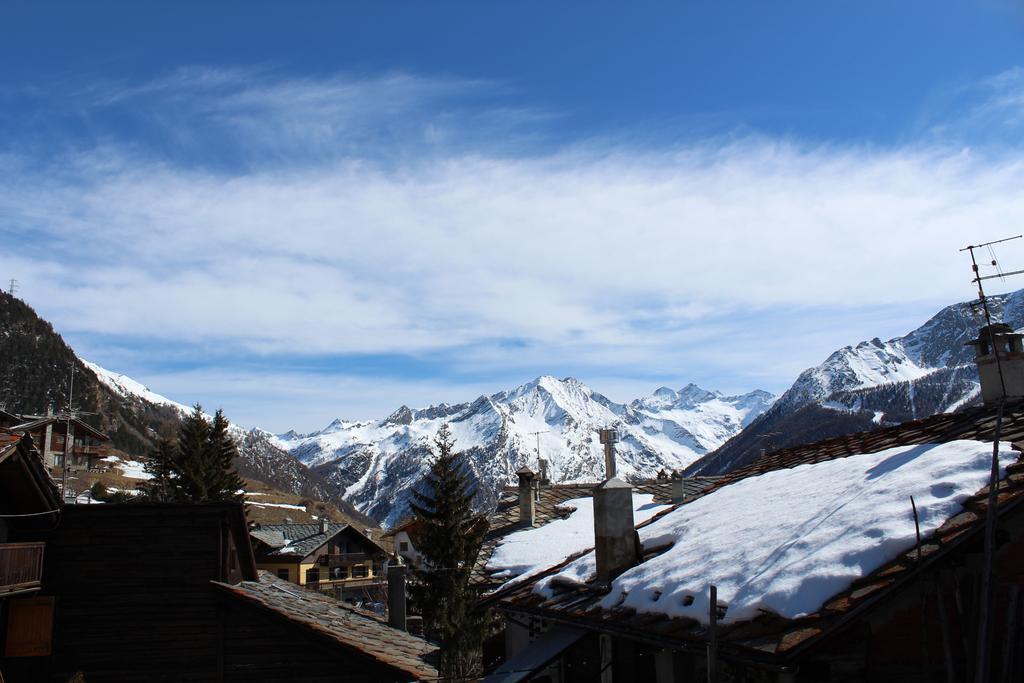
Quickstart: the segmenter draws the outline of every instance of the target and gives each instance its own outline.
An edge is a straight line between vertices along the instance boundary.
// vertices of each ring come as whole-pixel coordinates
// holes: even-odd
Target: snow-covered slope
[[[882,341],[877,338],[834,351],[822,364],[805,370],[771,408],[717,451],[695,463],[687,473],[720,474],[749,463],[759,455],[761,450],[785,446],[955,410],[978,400],[979,386],[972,348],[964,344],[975,337],[983,321],[982,312],[967,301],[946,307],[920,327],[904,336]],[[1001,320],[1016,329],[1024,328],[1024,289],[1012,293],[990,297],[989,304],[994,320]]]
[[[603,457],[596,429],[613,425],[620,430],[618,457],[620,476],[653,477],[659,469],[680,469],[717,447],[770,406],[775,397],[761,390],[738,396],[725,396],[690,385],[679,391],[661,388],[648,397],[625,404],[617,404],[573,378],[542,376],[524,385],[458,405],[441,404],[417,411],[403,406],[383,420],[356,422],[337,419],[320,431],[304,435],[289,432],[279,436],[275,442],[344,490],[346,497],[371,516],[393,523],[407,513],[411,487],[424,475],[429,459],[428,447],[441,424],[447,421],[456,439],[456,447],[468,453],[474,474],[480,483],[482,506],[491,503],[499,486],[514,482],[516,470],[525,463],[537,469],[537,438],[542,456],[550,462],[549,475],[554,482],[596,481],[602,477]]]
[[[132,397],[141,399],[153,404],[171,407],[183,415],[191,412],[191,408],[176,402],[152,391],[144,385],[128,376],[110,371],[100,366],[79,357],[83,364],[95,373],[98,380],[122,397]]]

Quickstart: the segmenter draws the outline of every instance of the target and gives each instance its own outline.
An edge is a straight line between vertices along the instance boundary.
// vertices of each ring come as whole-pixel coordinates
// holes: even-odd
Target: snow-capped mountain
[[[762,449],[772,449],[951,411],[978,401],[979,387],[972,349],[965,344],[977,336],[979,327],[984,324],[982,311],[969,301],[946,307],[920,327],[904,336],[884,341],[877,338],[834,351],[822,364],[805,370],[772,407],[718,450],[696,462],[687,470],[689,474],[720,474],[742,466],[759,456]],[[994,321],[1002,321],[1019,330],[1024,327],[1024,289],[1012,293],[990,297],[989,305]]]
[[[456,439],[456,447],[468,454],[472,469],[480,484],[481,506],[491,503],[498,488],[515,481],[515,471],[525,463],[536,469],[538,440],[541,456],[549,461],[549,477],[556,482],[597,481],[603,474],[603,453],[596,430],[612,425],[619,430],[618,465],[620,474],[627,477],[652,477],[661,469],[682,468],[723,443],[770,406],[775,397],[761,390],[738,396],[726,396],[690,385],[678,391],[664,387],[629,404],[617,404],[573,378],[542,376],[524,385],[458,405],[442,404],[419,410],[403,406],[382,420],[355,422],[337,419],[320,431],[304,435],[291,432],[277,436],[276,443],[345,491],[345,496],[369,515],[392,524],[407,513],[412,486],[423,477],[429,460],[429,446],[440,425],[447,421]]]

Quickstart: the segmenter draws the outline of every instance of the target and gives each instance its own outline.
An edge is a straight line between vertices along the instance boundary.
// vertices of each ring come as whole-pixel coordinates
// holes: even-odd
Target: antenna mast
[[[977,286],[979,299],[982,306],[999,377],[1001,392],[997,405],[997,415],[993,438],[993,448],[986,513],[983,566],[982,570],[976,670],[974,679],[975,683],[990,683],[991,635],[992,580],[997,511],[997,494],[999,479],[999,442],[1007,393],[999,352],[992,327],[991,314],[984,291],[982,282],[986,280],[1024,273],[1024,269],[1003,273],[999,268],[992,245],[1022,238],[1022,234],[998,240],[967,246],[959,251],[969,251],[972,263],[973,281]],[[992,256],[991,265],[997,268],[997,274],[982,277],[974,250],[987,247]]]

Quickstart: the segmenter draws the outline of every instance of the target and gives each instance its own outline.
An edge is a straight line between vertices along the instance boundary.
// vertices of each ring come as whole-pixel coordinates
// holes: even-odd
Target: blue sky
[[[940,306],[972,295],[961,245],[1020,232],[1024,216],[1024,12],[1012,2],[648,3],[639,8],[607,3],[504,3],[245,4],[8,3],[0,15],[0,278],[17,277],[23,295],[85,358],[136,378],[176,400],[223,407],[238,423],[276,430],[318,428],[335,417],[375,418],[400,405],[465,400],[546,374],[578,376],[617,401],[690,381],[731,392],[761,387],[777,392],[839,345],[909,332]],[[1024,249],[1011,245],[1000,252],[1008,266],[1024,264]]]

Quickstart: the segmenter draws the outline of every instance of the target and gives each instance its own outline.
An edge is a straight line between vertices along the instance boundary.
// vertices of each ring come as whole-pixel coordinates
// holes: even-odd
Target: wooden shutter
[[[13,599],[8,604],[8,623],[5,656],[12,657],[50,656],[51,647],[53,620],[54,598],[49,596]]]

